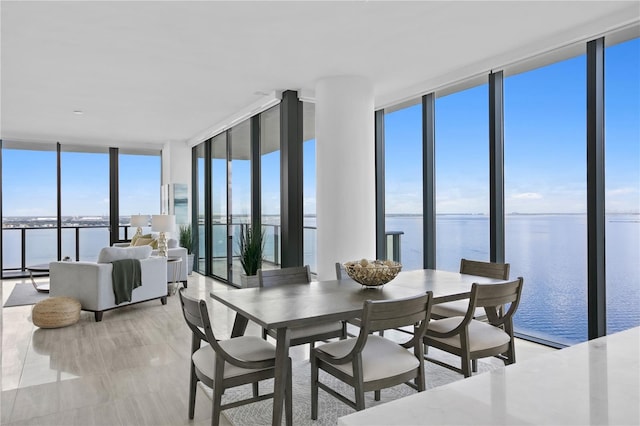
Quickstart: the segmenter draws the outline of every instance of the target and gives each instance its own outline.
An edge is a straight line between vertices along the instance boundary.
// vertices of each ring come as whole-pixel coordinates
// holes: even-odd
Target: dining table
[[[290,332],[292,328],[319,323],[353,319],[362,316],[363,305],[366,300],[389,300],[410,297],[431,291],[433,295],[433,303],[441,303],[470,297],[472,283],[490,284],[505,282],[502,280],[441,270],[426,269],[400,272],[396,278],[384,285],[372,288],[363,286],[348,278],[340,280],[315,281],[309,284],[288,284],[280,286],[211,291],[210,297],[236,312],[231,338],[244,335],[249,319],[264,328],[276,330],[276,353],[272,425],[280,425],[282,421],[290,340]]]

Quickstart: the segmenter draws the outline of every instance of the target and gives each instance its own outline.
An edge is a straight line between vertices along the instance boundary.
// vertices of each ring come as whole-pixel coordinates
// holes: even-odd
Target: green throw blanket
[[[140,260],[136,259],[124,259],[111,262],[113,266],[112,273],[112,282],[116,305],[125,302],[130,302],[132,297],[132,290],[142,285],[141,284],[141,271]]]

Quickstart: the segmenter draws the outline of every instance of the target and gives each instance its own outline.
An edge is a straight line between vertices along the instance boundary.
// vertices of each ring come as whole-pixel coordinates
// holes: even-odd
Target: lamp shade
[[[152,215],[152,230],[160,232],[171,232],[175,230],[175,215]]]
[[[149,219],[149,215],[131,215],[130,225],[134,227],[144,227],[148,226]]]

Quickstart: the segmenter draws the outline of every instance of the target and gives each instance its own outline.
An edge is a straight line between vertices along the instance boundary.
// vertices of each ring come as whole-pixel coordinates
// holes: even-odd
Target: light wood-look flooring
[[[211,402],[199,388],[197,397],[195,419],[191,421],[187,417],[190,344],[190,332],[183,319],[178,296],[169,296],[167,306],[157,300],[105,312],[102,322],[94,322],[93,313],[83,312],[80,321],[73,326],[57,329],[40,329],[31,323],[31,306],[3,308],[1,320],[2,336],[2,395],[0,409],[0,424],[8,425],[210,425]],[[212,289],[231,289],[225,285],[195,273],[189,279],[188,294],[207,300],[216,335],[229,336],[235,314],[208,296]],[[516,345],[519,362],[552,349],[519,340]],[[26,280],[3,280],[1,292],[3,305],[15,284]],[[308,359],[308,345],[291,349],[293,359]],[[259,336],[261,329],[251,322],[246,333]],[[228,422],[222,415],[221,423],[228,426]]]

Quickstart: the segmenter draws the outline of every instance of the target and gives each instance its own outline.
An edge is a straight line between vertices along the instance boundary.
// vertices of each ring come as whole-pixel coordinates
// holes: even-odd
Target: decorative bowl
[[[395,278],[400,271],[402,267],[400,263],[389,260],[371,260],[364,259],[360,260],[347,262],[344,265],[346,271],[350,278],[364,286],[373,287],[382,286]]]

